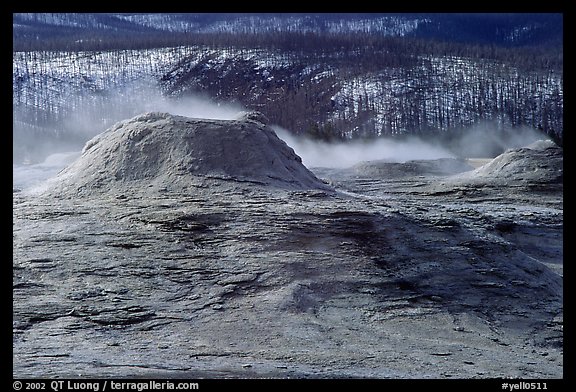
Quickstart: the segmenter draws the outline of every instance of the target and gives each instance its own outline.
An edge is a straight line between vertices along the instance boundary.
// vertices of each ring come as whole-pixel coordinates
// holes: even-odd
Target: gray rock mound
[[[118,123],[86,143],[80,157],[51,181],[49,192],[70,196],[115,191],[123,192],[128,188],[153,188],[185,191],[191,186],[207,185],[206,179],[212,181],[245,182],[288,189],[329,189],[326,185],[312,174],[302,163],[300,157],[265,124],[265,117],[256,113],[245,113],[235,120],[195,119],[163,113],[146,113]]]
[[[498,185],[513,184],[529,184],[538,185],[563,183],[563,149],[548,140],[539,140],[526,147],[507,150],[484,165],[472,171],[453,176],[454,181],[459,182],[482,183]]]

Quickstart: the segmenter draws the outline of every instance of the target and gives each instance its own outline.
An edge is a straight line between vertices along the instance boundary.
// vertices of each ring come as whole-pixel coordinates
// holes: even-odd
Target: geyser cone
[[[81,156],[54,179],[49,187],[50,191],[71,196],[106,192],[128,188],[158,188],[185,191],[193,184],[198,184],[207,179],[234,182],[245,182],[268,186],[291,189],[329,189],[326,185],[312,174],[302,163],[300,157],[263,122],[265,118],[250,112],[235,120],[215,120],[190,118],[163,113],[147,113],[117,124],[88,142],[84,148]]]
[[[539,140],[523,148],[510,149],[472,171],[454,177],[454,180],[478,184],[483,183],[495,185],[505,185],[514,183],[519,184],[523,184],[527,183],[544,185],[559,184],[563,184],[563,149],[549,140]]]

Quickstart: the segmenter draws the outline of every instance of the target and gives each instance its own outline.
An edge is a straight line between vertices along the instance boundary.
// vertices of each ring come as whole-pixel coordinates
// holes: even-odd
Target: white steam
[[[364,161],[384,160],[401,163],[412,160],[425,160],[456,157],[465,158],[493,158],[509,149],[525,147],[538,140],[549,140],[548,136],[532,128],[526,127],[505,128],[486,122],[462,130],[458,133],[451,134],[450,138],[439,138],[435,141],[423,140],[415,136],[405,137],[401,139],[383,138],[367,141],[356,140],[345,142],[331,143],[315,140],[301,136],[296,136],[281,127],[272,126],[276,133],[282,139],[300,156],[307,167],[346,168]]]
[[[388,138],[384,138],[368,141],[354,141],[335,143],[330,143],[312,140],[305,137],[296,137],[280,127],[274,126],[273,128],[279,137],[287,143],[302,158],[304,165],[310,168],[318,167],[335,168],[347,168],[364,161],[385,160],[392,162],[405,162],[410,160],[447,158],[454,157],[452,153],[442,146],[425,142],[415,137],[406,138],[402,141]]]
[[[162,95],[158,88],[150,83],[142,83],[130,85],[109,94],[103,99],[96,102],[88,102],[82,107],[75,108],[74,113],[63,121],[63,126],[73,133],[87,136],[87,140],[101,132],[117,122],[147,112],[162,112],[194,118],[217,119],[232,119],[240,112],[245,110],[241,105],[231,104],[223,104],[212,101],[209,97],[200,95],[189,95],[177,98],[172,98]]]
[[[464,129],[456,136],[446,142],[447,146],[459,156],[467,158],[493,158],[502,153],[508,149],[520,148],[525,147],[534,142],[540,140],[549,140],[548,135],[529,127],[525,127],[503,128],[489,122],[482,122],[471,127]]]
[[[44,162],[36,164],[13,164],[13,189],[24,190],[35,188],[41,185],[45,180],[54,176],[61,170],[80,156],[80,152],[59,153],[56,153],[48,156]]]

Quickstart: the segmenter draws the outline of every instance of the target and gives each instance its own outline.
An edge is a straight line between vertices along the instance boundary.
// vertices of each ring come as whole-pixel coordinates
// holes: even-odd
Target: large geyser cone
[[[235,183],[239,182],[290,189],[329,189],[303,165],[299,156],[264,123],[265,117],[248,112],[236,120],[218,120],[190,118],[163,113],[147,113],[119,123],[87,142],[80,157],[57,176],[51,183],[49,191],[69,196],[82,195],[134,188],[158,188],[185,191],[193,184],[198,185],[203,179],[219,180]]]

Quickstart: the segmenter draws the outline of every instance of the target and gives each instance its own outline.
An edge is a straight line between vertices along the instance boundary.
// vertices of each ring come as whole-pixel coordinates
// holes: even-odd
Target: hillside
[[[531,13],[480,14],[476,13],[187,13],[165,13],[161,14],[129,13],[116,14],[106,13],[91,14],[87,13],[16,13],[13,17],[14,34],[13,39],[16,50],[69,49],[101,49],[131,45],[151,45],[190,38],[190,34],[241,34],[255,35],[285,33],[346,34],[359,32],[386,36],[413,37],[471,44],[492,44],[503,46],[562,45],[562,14],[546,13],[537,14]]]
[[[413,134],[448,138],[459,131],[483,121],[495,129],[526,126],[541,130],[561,144],[563,125],[563,73],[551,68],[521,68],[518,62],[477,58],[468,56],[406,55],[402,46],[394,52],[388,46],[375,53],[372,48],[319,53],[315,50],[301,51],[259,48],[249,49],[231,47],[186,46],[172,48],[83,52],[15,52],[13,58],[14,153],[16,161],[45,156],[37,142],[48,148],[79,149],[84,142],[116,121],[147,111],[169,111],[190,96],[225,105],[235,103],[237,107],[261,111],[274,123],[292,132],[326,140],[340,140]],[[199,113],[179,112],[175,114],[203,116]],[[194,111],[193,105],[187,105],[187,111]]]
[[[481,128],[506,135],[524,127],[538,130],[562,145],[563,133],[563,62],[560,14],[147,14],[13,14],[13,149],[15,162],[41,162],[49,153],[79,150],[86,141],[115,122],[148,111],[160,111],[196,117],[231,116],[242,110],[256,110],[293,134],[329,141],[418,135],[454,146],[453,139]]]

